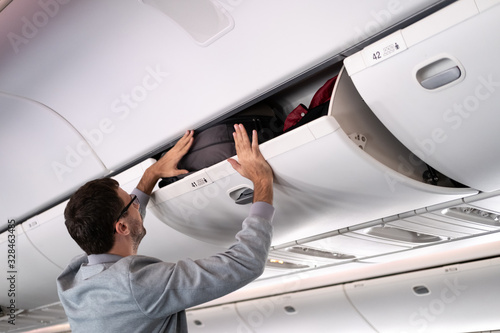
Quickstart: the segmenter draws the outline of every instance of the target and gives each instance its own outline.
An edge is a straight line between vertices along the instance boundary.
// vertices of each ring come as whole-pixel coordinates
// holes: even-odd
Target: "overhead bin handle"
[[[460,78],[461,72],[458,66],[455,66],[439,73],[433,76],[423,80],[420,83],[423,87],[429,90],[433,90],[448,84]]]
[[[427,64],[416,71],[416,79],[422,87],[428,90],[434,90],[448,85],[456,81],[457,83],[463,79],[464,71],[462,67],[457,61],[447,57],[444,58],[440,57],[439,59]]]
[[[234,188],[228,191],[229,196],[234,200],[236,204],[243,205],[248,204],[253,202],[253,197],[254,191],[246,185],[243,185],[236,188]]]

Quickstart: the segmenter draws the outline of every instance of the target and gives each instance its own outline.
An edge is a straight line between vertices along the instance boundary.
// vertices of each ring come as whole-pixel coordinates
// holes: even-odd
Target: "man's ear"
[[[116,233],[121,235],[124,236],[128,235],[130,232],[130,230],[127,223],[122,219],[120,219],[115,225],[115,227]]]

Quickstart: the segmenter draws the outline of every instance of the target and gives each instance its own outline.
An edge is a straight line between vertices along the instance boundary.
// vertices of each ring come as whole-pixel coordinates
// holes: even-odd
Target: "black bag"
[[[218,124],[197,133],[195,132],[193,144],[190,150],[181,160],[178,165],[178,169],[185,169],[191,172],[187,174],[181,175],[174,177],[164,178],[159,182],[159,187],[163,187],[185,177],[190,174],[220,162],[236,154],[235,146],[233,136],[234,128],[234,124],[243,124],[251,141],[252,135],[252,131],[257,130],[259,142],[260,144],[281,134],[283,129],[283,123],[281,119],[277,117],[274,109],[267,105],[263,104],[258,104],[229,118]]]

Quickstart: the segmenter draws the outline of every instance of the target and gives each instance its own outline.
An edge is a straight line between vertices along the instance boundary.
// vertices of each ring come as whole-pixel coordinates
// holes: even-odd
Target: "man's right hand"
[[[252,181],[254,185],[254,202],[263,201],[272,204],[273,198],[273,190],[272,186],[273,180],[273,173],[272,169],[260,152],[258,144],[257,132],[254,130],[252,134],[252,140],[251,144],[243,124],[234,125],[235,131],[233,135],[235,141],[235,145],[238,158],[238,161],[231,158],[227,159],[234,169],[244,177]]]

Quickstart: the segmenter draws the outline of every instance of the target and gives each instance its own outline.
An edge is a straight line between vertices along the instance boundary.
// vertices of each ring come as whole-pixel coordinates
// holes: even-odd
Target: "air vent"
[[[355,259],[355,256],[341,253],[322,250],[312,248],[303,246],[294,246],[295,247],[286,248],[285,252],[286,251],[292,253],[299,254],[316,257],[323,258],[338,260],[344,260]]]
[[[500,226],[500,214],[490,212],[467,206],[461,206],[459,207],[455,207],[443,210],[441,213],[444,215],[454,218],[464,220],[469,222],[473,222],[493,226]]]
[[[277,268],[284,269],[300,269],[309,268],[309,266],[307,265],[302,264],[298,264],[282,260],[276,259],[268,259],[267,263],[266,264],[267,267]]]
[[[397,228],[391,227],[385,227],[379,226],[377,227],[373,227],[366,230],[365,233],[369,235],[386,239],[391,240],[412,243],[419,244],[423,244],[437,242],[444,240],[444,238],[437,236],[405,230]]]

